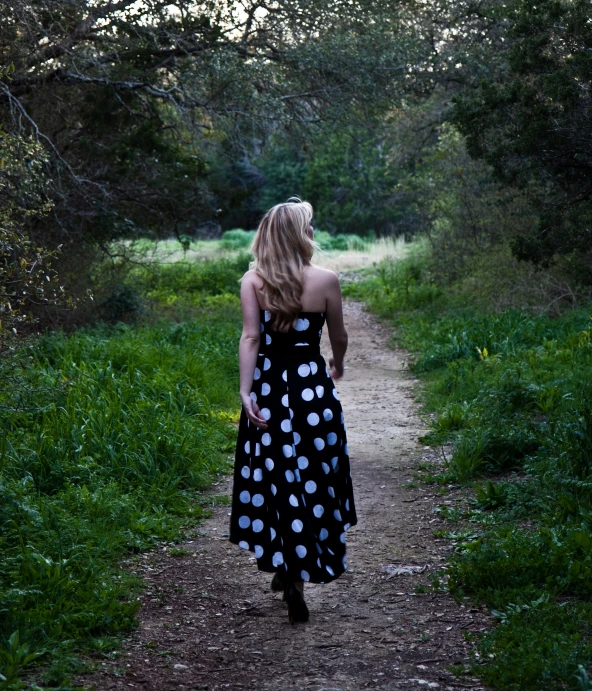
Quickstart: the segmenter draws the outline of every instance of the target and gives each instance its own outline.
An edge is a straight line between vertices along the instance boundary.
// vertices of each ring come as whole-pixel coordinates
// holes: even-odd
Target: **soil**
[[[148,584],[139,614],[140,626],[124,645],[118,658],[99,661],[97,671],[78,680],[84,686],[104,691],[135,688],[158,691],[190,689],[216,690],[225,689],[356,691],[363,689],[486,689],[480,682],[468,676],[456,676],[447,668],[469,663],[470,645],[464,635],[485,630],[491,623],[485,612],[455,602],[447,592],[429,592],[430,575],[443,570],[449,545],[432,534],[445,524],[432,509],[459,500],[453,493],[441,496],[435,488],[416,483],[414,471],[432,452],[417,442],[425,427],[418,415],[414,393],[417,384],[406,366],[406,353],[387,347],[389,331],[370,317],[358,303],[346,303],[345,312],[350,341],[345,376],[337,384],[346,419],[359,524],[348,531],[349,570],[342,577],[327,585],[306,585],[305,596],[311,614],[309,623],[290,625],[281,594],[270,593],[270,575],[257,571],[254,557],[227,541],[229,505],[218,505],[193,540],[188,536],[184,555],[172,556],[168,547],[145,555],[125,566],[139,572]],[[230,493],[230,477],[213,489],[215,495]],[[397,576],[396,567],[410,567]],[[328,355],[328,344],[324,340],[323,352]]]

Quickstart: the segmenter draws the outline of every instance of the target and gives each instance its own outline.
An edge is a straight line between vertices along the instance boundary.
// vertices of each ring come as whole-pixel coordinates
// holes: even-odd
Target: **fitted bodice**
[[[275,331],[271,326],[272,316],[269,311],[261,309],[261,330],[260,353],[264,354],[294,356],[316,354],[320,353],[320,343],[323,327],[325,323],[325,312],[301,312],[294,326],[286,333]]]

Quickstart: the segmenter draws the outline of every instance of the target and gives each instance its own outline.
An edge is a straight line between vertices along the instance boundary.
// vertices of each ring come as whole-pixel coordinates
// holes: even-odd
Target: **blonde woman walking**
[[[241,548],[254,552],[260,570],[275,574],[271,583],[272,591],[283,591],[291,623],[308,621],[309,613],[304,600],[304,582],[327,583],[339,577],[346,568],[346,532],[356,521],[343,412],[333,381],[342,377],[348,336],[343,323],[341,293],[337,274],[311,264],[314,248],[311,205],[298,200],[276,205],[263,216],[252,245],[255,261],[242,280],[241,293],[243,328],[239,349],[242,410],[236,452],[231,520],[230,540]],[[319,348],[322,329],[326,322],[333,355],[328,370]]]

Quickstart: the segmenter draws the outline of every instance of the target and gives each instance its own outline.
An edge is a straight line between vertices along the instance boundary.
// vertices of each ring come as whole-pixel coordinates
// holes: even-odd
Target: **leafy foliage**
[[[425,260],[418,253],[409,260],[376,268],[367,279],[351,284],[346,292],[366,300],[374,311],[392,320],[398,340],[416,355],[412,368],[425,381],[424,400],[427,409],[436,413],[425,442],[437,445],[451,443],[451,452],[431,481],[475,485],[475,509],[463,517],[482,523],[481,529],[455,541],[455,552],[449,565],[450,587],[458,597],[468,596],[491,607],[501,623],[477,641],[482,654],[472,670],[495,688],[528,691],[586,688],[584,674],[592,661],[590,641],[592,564],[592,335],[591,306],[572,310],[555,319],[523,310],[480,313],[450,287],[435,284]]]
[[[233,229],[235,230],[230,230],[223,233],[220,242],[221,247],[231,250],[240,249],[247,250],[253,240],[255,233],[254,231],[247,231],[240,229]]]
[[[395,234],[402,212],[400,206],[393,203],[394,188],[397,182],[397,166],[393,164],[393,151],[397,143],[387,125],[380,123],[366,129],[355,127],[326,128],[309,142],[281,140],[258,162],[265,177],[259,204],[264,209],[296,194],[310,201],[315,209],[315,221],[328,232],[366,235],[370,233]]]
[[[12,353],[18,342],[17,335],[21,328],[33,322],[34,312],[54,303],[56,295],[56,276],[50,267],[51,253],[34,242],[24,229],[27,223],[45,217],[51,209],[51,204],[47,197],[48,180],[44,173],[43,167],[47,157],[41,146],[33,140],[16,137],[0,131],[0,359]]]
[[[152,236],[215,235],[224,227],[252,226],[257,213],[251,199],[262,179],[252,162],[276,130],[296,130],[305,136],[320,123],[379,117],[397,98],[405,73],[399,68],[413,52],[415,31],[398,31],[400,10],[379,0],[357,0],[353,3],[283,0],[271,8],[256,2],[180,0],[172,3],[94,0],[10,0],[0,6],[0,52],[4,64],[13,64],[13,74],[0,79],[0,120],[11,134],[31,135],[47,149],[54,212],[43,226],[35,226],[35,240],[52,249],[66,238],[68,249],[61,257],[63,281],[76,283],[81,263],[93,263],[99,251],[108,251],[112,239]]]
[[[449,123],[444,123],[438,130],[436,137],[413,170],[399,181],[399,189],[407,191],[407,198],[413,201],[414,211],[421,223],[421,231],[428,240],[433,259],[432,266],[439,276],[451,281],[468,272],[476,260],[507,243],[518,234],[525,232],[537,222],[537,216],[526,195],[519,190],[499,183],[494,178],[491,167],[483,161],[472,159],[466,151],[464,137]]]
[[[504,79],[485,78],[474,93],[468,92],[456,98],[454,120],[466,136],[469,153],[491,163],[498,178],[512,185],[529,186],[541,211],[540,222],[531,231],[519,233],[513,244],[517,256],[548,265],[555,254],[576,255],[584,278],[589,276],[591,230],[592,151],[589,138],[590,87],[592,76],[592,29],[589,19],[589,3],[585,0],[570,2],[559,0],[519,0],[507,6],[512,29],[506,55],[507,67]]]
[[[150,303],[166,306],[172,285],[199,318],[181,323],[162,322],[142,325],[86,328],[70,336],[56,333],[40,339],[22,376],[27,383],[20,401],[7,389],[0,391],[0,674],[16,688],[26,672],[28,679],[62,687],[80,667],[79,652],[114,647],[113,635],[135,626],[136,594],[142,583],[114,563],[123,556],[150,548],[158,540],[174,541],[203,515],[199,493],[219,474],[228,470],[227,455],[233,445],[234,429],[229,423],[238,416],[236,351],[240,324],[238,293],[241,264],[215,263],[181,271],[176,265],[161,265],[157,279],[143,267],[137,276],[136,289],[151,291]]]

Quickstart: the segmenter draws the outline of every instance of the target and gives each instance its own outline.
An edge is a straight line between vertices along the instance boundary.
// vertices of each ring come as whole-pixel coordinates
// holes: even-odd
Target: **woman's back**
[[[333,272],[310,264],[303,272],[303,284],[301,298],[301,312],[318,313],[324,313],[330,341],[333,348],[343,342],[347,343],[347,336],[343,321],[341,292],[337,275]],[[250,306],[252,311],[251,324],[245,324],[246,328],[255,332],[259,326],[257,322],[259,310],[264,310],[271,314],[270,307],[265,298],[264,282],[255,271],[249,271],[244,275],[242,297],[244,310],[248,311]]]
[[[334,381],[343,375],[343,359],[347,346],[347,333],[344,327],[339,282],[335,273],[312,265],[312,207],[305,203],[289,203],[275,206],[263,217],[253,243],[254,269],[244,275],[241,287],[243,326],[239,349],[242,410],[236,450],[230,540],[242,548],[254,552],[259,570],[276,573],[271,588],[282,585],[291,620],[306,621],[309,615],[302,597],[303,581],[325,583],[338,577],[346,568],[345,533],[356,521],[344,419]],[[326,320],[333,354],[328,369],[320,351],[320,338]]]

